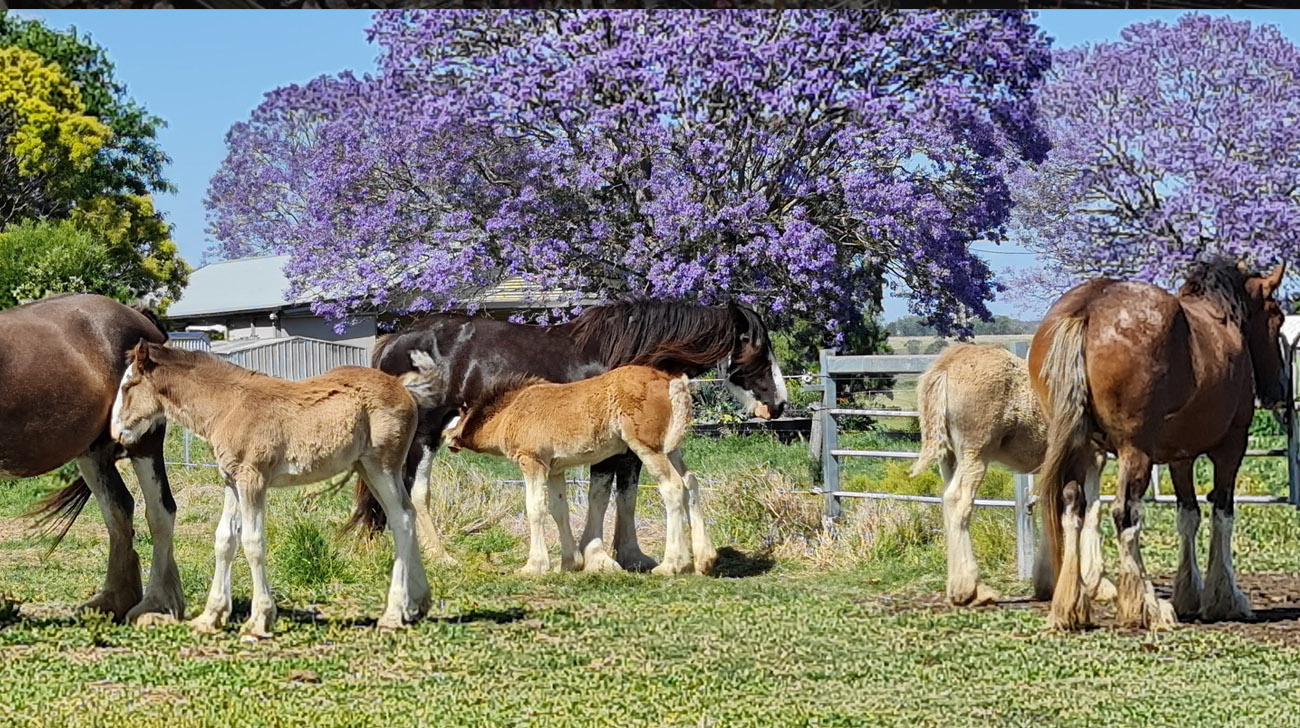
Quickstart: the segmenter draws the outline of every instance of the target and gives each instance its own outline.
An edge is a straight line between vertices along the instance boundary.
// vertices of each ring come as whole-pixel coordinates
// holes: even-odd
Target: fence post
[[[1300,423],[1297,423],[1297,411],[1295,393],[1296,385],[1295,358],[1298,341],[1294,343],[1285,341],[1285,362],[1288,386],[1284,414],[1286,423],[1287,443],[1287,456],[1289,483],[1289,500],[1291,505],[1300,510]]]
[[[192,433],[186,428],[182,428],[183,434],[183,460],[186,467],[192,466],[191,451]]]
[[[824,523],[828,526],[840,517],[841,511],[841,504],[839,496],[833,494],[840,490],[840,480],[839,463],[833,452],[838,448],[837,424],[832,411],[836,406],[836,386],[830,375],[829,361],[835,350],[823,349],[819,353],[820,371],[823,383],[822,404],[819,414],[822,423],[821,436],[822,488],[825,503],[824,510]]]
[[[1030,505],[1033,491],[1033,475],[1018,473],[1014,475],[1014,486],[1016,529],[1017,563],[1018,576],[1022,579],[1028,579],[1033,576],[1035,552],[1035,539]]]

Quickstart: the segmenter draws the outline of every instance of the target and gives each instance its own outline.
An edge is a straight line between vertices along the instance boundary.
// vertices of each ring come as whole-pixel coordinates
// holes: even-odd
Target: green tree
[[[111,138],[97,150],[90,168],[78,178],[79,188],[73,191],[75,200],[109,193],[138,195],[174,191],[174,186],[163,176],[163,169],[170,161],[157,142],[157,132],[166,126],[163,120],[151,114],[127,95],[126,86],[114,76],[115,70],[104,49],[90,40],[89,36],[79,36],[74,28],[68,31],[52,30],[36,20],[24,20],[0,10],[0,47],[14,47],[29,50],[62,69],[66,77],[77,84],[87,114],[99,119],[111,132]]]
[[[114,264],[108,246],[91,234],[68,221],[27,221],[10,227],[0,235],[0,308],[6,308],[56,293],[83,292],[104,294],[125,302],[136,296],[129,281],[120,268]]]
[[[0,131],[3,135],[0,164],[0,223],[19,219],[54,215],[69,209],[82,183],[77,178],[89,170],[98,151],[111,136],[108,128],[85,111],[79,88],[65,76],[59,66],[30,51],[14,47],[0,47]]]
[[[76,227],[94,236],[104,247],[115,272],[116,279],[125,283],[135,296],[156,296],[158,306],[163,308],[179,295],[187,281],[190,268],[179,256],[178,248],[169,235],[171,226],[157,213],[148,195],[102,195],[81,202],[70,213],[69,221]]]

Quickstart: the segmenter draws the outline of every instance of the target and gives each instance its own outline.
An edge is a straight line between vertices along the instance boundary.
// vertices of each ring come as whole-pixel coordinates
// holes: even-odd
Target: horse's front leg
[[[231,572],[241,530],[238,489],[233,480],[228,478],[223,509],[215,534],[214,542],[215,568],[209,594],[203,612],[189,623],[196,632],[211,633],[219,631],[228,618],[232,610]]]
[[[550,472],[546,483],[547,493],[548,509],[557,526],[561,549],[561,569],[565,571],[575,571],[583,569],[583,554],[578,551],[569,519],[566,491],[565,471],[559,470]]]
[[[1201,605],[1201,617],[1203,621],[1246,620],[1254,616],[1248,599],[1236,583],[1231,541],[1235,516],[1234,497],[1236,477],[1246,447],[1244,431],[1240,442],[1220,452],[1209,454],[1214,467],[1214,486],[1208,498],[1213,506],[1208,570]]]
[[[550,561],[545,541],[544,524],[544,513],[546,506],[546,483],[548,476],[548,469],[541,463],[529,458],[521,458],[519,462],[525,483],[525,506],[530,535],[530,547],[528,560],[517,573],[530,576],[545,574],[550,570]]]
[[[138,624],[169,623],[184,617],[184,597],[178,570],[173,554],[173,542],[176,507],[167,478],[163,460],[163,447],[165,439],[165,425],[160,425],[143,437],[139,443],[129,449],[132,465],[146,502],[146,515],[153,543],[153,555],[148,586],[141,601],[127,615],[127,620]]]
[[[433,519],[431,509],[432,463],[440,443],[439,439],[435,437],[430,443],[417,439],[411,446],[419,451],[420,457],[414,473],[410,496],[416,516],[416,529],[421,549],[431,562],[455,565],[456,561],[447,551],[442,536]]]
[[[656,567],[657,562],[642,552],[637,539],[635,513],[641,465],[637,458],[627,456],[617,469],[616,514],[614,534],[616,560],[623,568],[630,571],[642,572],[652,570]]]
[[[578,546],[584,561],[584,571],[621,571],[622,567],[609,555],[604,542],[604,519],[608,506],[616,470],[608,460],[591,466],[588,496],[588,506],[584,526]]]

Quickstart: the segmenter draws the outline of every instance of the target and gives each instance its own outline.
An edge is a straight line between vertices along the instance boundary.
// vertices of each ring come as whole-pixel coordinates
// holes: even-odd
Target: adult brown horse
[[[1288,390],[1278,337],[1284,316],[1273,295],[1282,281],[1284,265],[1261,277],[1231,262],[1215,261],[1196,265],[1176,296],[1145,283],[1097,278],[1072,289],[1052,306],[1032,342],[1029,363],[1032,384],[1048,418],[1048,447],[1039,481],[1046,552],[1053,555],[1057,573],[1048,623],[1059,629],[1077,629],[1091,623],[1091,601],[1101,574],[1099,561],[1090,569],[1088,554],[1100,554],[1096,531],[1083,526],[1097,502],[1083,485],[1102,449],[1118,454],[1119,483],[1112,511],[1119,542],[1117,619],[1124,626],[1162,628],[1176,623],[1175,612],[1208,620],[1241,618],[1251,615],[1248,601],[1236,586],[1230,547],[1236,475],[1245,451],[1257,395],[1265,408],[1282,404]],[[1145,574],[1140,552],[1141,504],[1153,463],[1168,463],[1176,492],[1182,561],[1175,584],[1173,605],[1157,598]],[[1200,518],[1192,476],[1194,459],[1207,454],[1214,466],[1212,532],[1207,585],[1203,586],[1195,562],[1195,540]]]
[[[109,532],[108,572],[101,592],[82,607],[108,613],[116,619],[135,621],[145,615],[183,616],[183,594],[172,550],[175,505],[163,464],[164,424],[160,424],[126,449],[109,437],[110,414],[129,351],[141,340],[162,343],[168,338],[156,316],[98,295],[70,294],[52,297],[0,312],[0,479],[29,477],[46,473],[70,461],[76,461],[82,477],[43,501],[36,511],[63,524],[60,537],[94,492]],[[153,558],[149,588],[142,596],[140,564],[133,545],[133,499],[116,468],[115,460],[129,455],[147,502],[146,514],[153,540]]]

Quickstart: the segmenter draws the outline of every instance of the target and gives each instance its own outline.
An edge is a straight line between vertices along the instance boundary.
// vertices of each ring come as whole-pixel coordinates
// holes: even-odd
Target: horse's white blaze
[[[126,382],[132,375],[134,371],[134,362],[127,367],[121,380],[111,409],[110,434],[114,439],[119,439],[123,433],[123,424],[121,420],[121,413],[123,405],[123,387]]]
[[[734,398],[740,403],[747,413],[753,413],[759,402],[753,393],[746,389],[732,382],[727,373],[730,367],[730,358],[724,360],[719,365],[722,372],[724,385]]]
[[[461,415],[457,414],[450,420],[446,424],[443,428],[445,432],[452,430],[460,423],[461,419]]]
[[[776,357],[774,352],[769,347],[769,358],[771,365],[771,372],[775,386],[777,403],[783,403],[788,402],[788,390]]]

